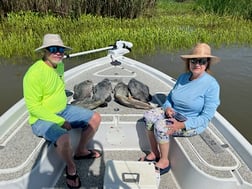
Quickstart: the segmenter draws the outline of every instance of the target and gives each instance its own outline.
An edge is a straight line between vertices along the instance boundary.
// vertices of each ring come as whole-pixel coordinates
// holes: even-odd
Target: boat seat
[[[171,147],[169,156],[172,168],[172,172],[178,180],[177,180],[183,188],[195,188],[195,178],[197,178],[197,187],[200,188],[204,187],[207,184],[204,182],[208,182],[210,188],[237,188],[237,185],[240,185],[246,181],[251,182],[251,175],[245,175],[243,174],[249,171],[249,170],[241,159],[238,158],[235,151],[228,143],[222,135],[217,130],[211,122],[208,127],[202,134],[191,137],[176,137],[171,140]],[[229,187],[224,185],[229,182]]]
[[[222,140],[219,136],[217,136],[213,125],[210,124],[208,128],[202,133],[193,137],[189,137],[180,139],[178,139],[180,143],[181,143],[183,148],[189,156],[189,158],[193,160],[198,168],[209,174],[213,171],[231,171],[239,167],[240,166],[239,161],[234,154],[229,148],[229,147],[226,142]],[[227,176],[225,172],[224,174],[226,176]]]
[[[196,162],[198,167],[205,172],[209,174],[212,172],[208,170],[221,171],[231,171],[238,168],[240,165],[239,161],[230,149],[226,142],[222,140],[209,128],[207,128],[204,132],[197,136],[187,138],[187,149],[186,149],[190,157],[191,158],[195,160],[194,162]],[[225,174],[227,177],[226,173]]]
[[[26,114],[12,126],[11,130],[8,131],[2,139],[2,145],[0,151],[0,155],[1,159],[0,164],[0,180],[6,180],[17,178],[27,172],[31,170],[38,157],[41,150],[46,143],[44,139],[37,137],[32,133],[31,127],[28,123],[28,114]]]

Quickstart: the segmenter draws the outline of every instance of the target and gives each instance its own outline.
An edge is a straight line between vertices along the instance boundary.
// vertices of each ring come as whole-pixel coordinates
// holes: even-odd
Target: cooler
[[[150,162],[141,161],[127,161],[109,160],[106,164],[104,179],[104,183],[103,188],[106,189],[157,189],[158,182],[154,164]]]

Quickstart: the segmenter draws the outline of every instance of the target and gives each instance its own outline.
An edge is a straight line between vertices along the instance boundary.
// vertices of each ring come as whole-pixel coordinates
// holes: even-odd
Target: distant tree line
[[[143,13],[144,10],[154,7],[157,0],[0,0],[0,13],[2,17],[7,15],[9,12],[13,12],[28,11],[37,12],[40,14],[53,14],[57,16],[77,18],[83,14],[87,14],[103,16],[108,16],[118,18],[136,18]]]

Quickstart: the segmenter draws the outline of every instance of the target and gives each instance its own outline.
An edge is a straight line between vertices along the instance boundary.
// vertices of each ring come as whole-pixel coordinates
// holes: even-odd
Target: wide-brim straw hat
[[[182,60],[187,61],[188,59],[195,58],[211,58],[210,64],[215,64],[219,62],[220,60],[220,58],[216,56],[213,56],[211,53],[211,49],[209,45],[205,43],[198,43],[193,49],[191,54],[189,55],[181,55]]]
[[[51,46],[55,46],[64,47],[66,51],[67,50],[71,50],[73,48],[64,45],[62,40],[60,36],[61,35],[55,34],[48,34],[44,35],[42,47],[41,45],[39,48],[35,49],[35,51],[38,51],[46,48]]]

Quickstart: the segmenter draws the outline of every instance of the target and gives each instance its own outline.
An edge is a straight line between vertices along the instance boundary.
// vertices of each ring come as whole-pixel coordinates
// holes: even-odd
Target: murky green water
[[[211,67],[213,74],[219,82],[221,87],[221,104],[218,111],[228,120],[252,143],[252,112],[250,108],[252,104],[251,98],[252,94],[252,48],[223,48],[219,49],[213,50],[212,54],[219,56],[221,59],[220,63]],[[0,87],[1,91],[0,96],[1,102],[0,111],[0,115],[2,114],[15,103],[22,98],[22,79],[25,72],[32,62],[28,59],[18,58],[10,61],[13,61],[21,63],[23,64],[11,64],[9,60],[0,59],[1,62],[0,67]],[[183,52],[172,54],[168,53],[151,55],[147,55],[135,58],[136,59],[147,64],[175,78],[177,78],[180,73],[184,71],[184,65],[182,61],[179,57],[180,54],[186,54],[189,52]],[[66,70],[77,65],[82,61],[81,58],[65,60]]]

